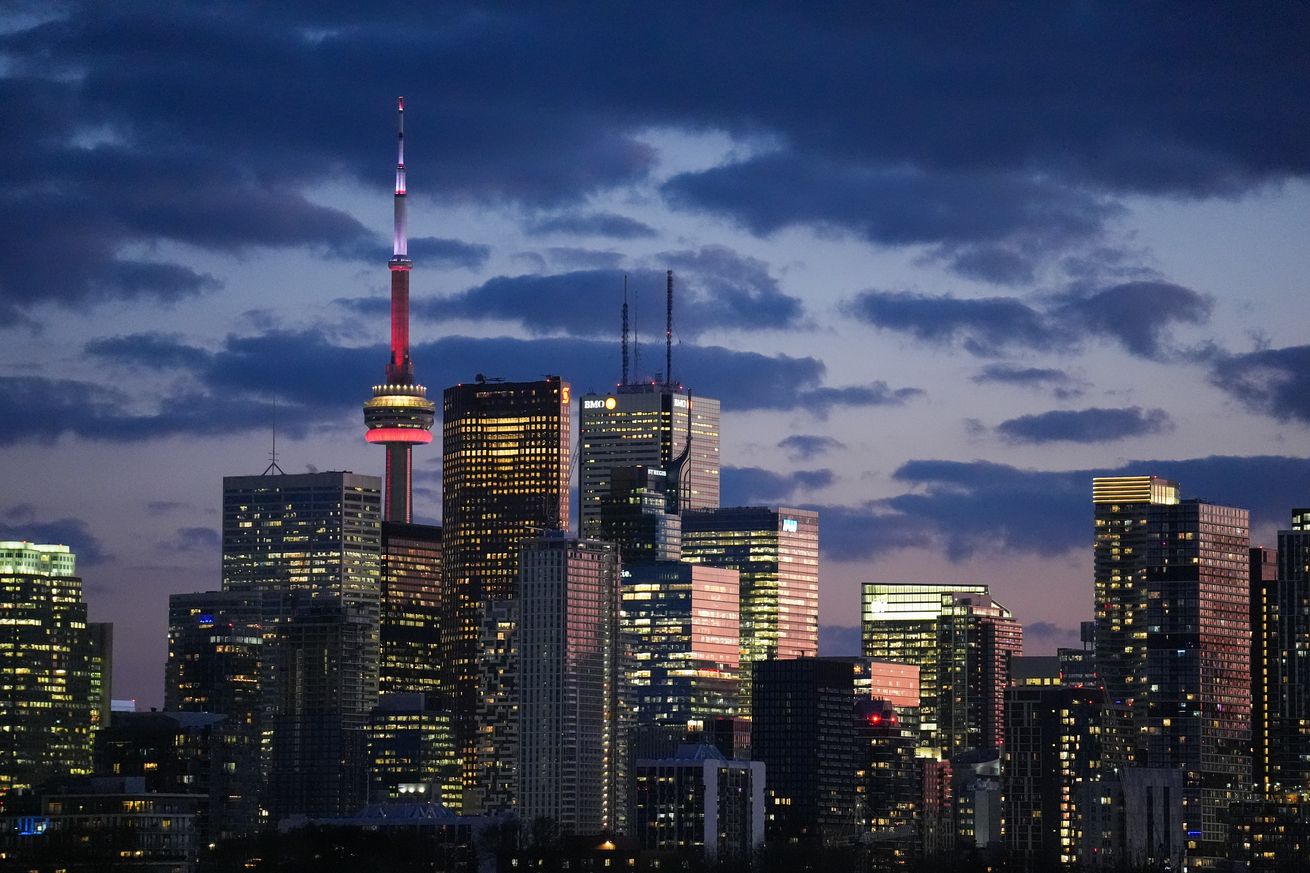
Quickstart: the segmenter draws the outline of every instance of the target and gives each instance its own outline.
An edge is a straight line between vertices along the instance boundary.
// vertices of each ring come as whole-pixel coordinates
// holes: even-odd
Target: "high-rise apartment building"
[[[1258,583],[1254,561],[1252,567],[1253,603],[1257,609],[1252,613],[1255,700],[1254,741],[1258,781],[1269,793],[1310,790],[1310,509],[1294,509],[1290,528],[1278,532],[1277,568],[1273,574],[1266,565]]]
[[[1181,770],[1186,774],[1184,818],[1187,854],[1194,864],[1223,856],[1227,833],[1224,812],[1250,785],[1251,702],[1249,513],[1243,509],[1178,498],[1178,485],[1152,476],[1093,480],[1093,496],[1096,514],[1097,655],[1109,702],[1124,705],[1131,736],[1127,758],[1140,767]],[[1108,736],[1108,767],[1122,766],[1120,736]]]
[[[82,595],[82,580],[75,574],[76,558],[67,546],[3,540],[0,544],[0,794],[15,789],[32,787],[51,777],[90,774],[92,764],[93,722],[100,701],[92,692],[98,686],[96,641],[87,624],[87,608]]]
[[[1107,768],[1113,770],[1134,762],[1137,742],[1134,707],[1145,702],[1147,585],[1145,579],[1150,517],[1154,507],[1172,506],[1180,502],[1178,483],[1152,475],[1093,478],[1094,540],[1094,603],[1096,668],[1106,692],[1107,732],[1103,745]]]
[[[569,524],[570,386],[555,376],[532,382],[504,382],[482,379],[446,389],[443,396],[443,517],[442,660],[445,691],[452,703],[456,740],[465,763],[465,788],[474,786],[477,770],[475,749],[480,691],[480,657],[484,618],[489,603],[513,600],[517,583],[519,551],[524,541],[550,530],[566,530]]]
[[[1252,780],[1259,790],[1267,795],[1273,788],[1273,758],[1276,752],[1274,737],[1284,659],[1277,632],[1282,612],[1278,576],[1278,557],[1276,549],[1253,546],[1249,551],[1249,582],[1251,642],[1252,758]]]
[[[924,745],[945,758],[966,750],[994,748],[1004,743],[1004,693],[1009,681],[1009,658],[1022,654],[1022,628],[1009,609],[993,600],[986,585],[958,585],[934,583],[865,583],[862,594],[863,652],[867,657],[919,666],[921,730]]]
[[[436,526],[383,522],[381,530],[380,641],[379,690],[381,694],[408,693],[438,694],[441,689],[441,623],[442,529]]]
[[[1005,842],[1009,850],[1033,865],[1033,869],[1054,870],[1078,864],[1087,784],[1099,778],[1103,691],[1099,688],[1062,685],[1057,658],[1019,658],[1014,663],[1015,682],[1006,691],[1006,744],[1001,768],[1004,800]],[[1048,670],[1029,671],[1022,662],[1037,662]]]
[[[715,399],[692,395],[679,387],[662,384],[636,384],[623,386],[608,395],[588,394],[581,399],[579,472],[580,532],[584,538],[601,538],[601,505],[610,490],[612,470],[639,465],[667,470],[678,510],[718,508],[720,497],[720,402]]]
[[[739,577],[735,570],[678,562],[653,562],[623,569],[621,630],[629,664],[626,676],[636,724],[699,729],[713,717],[734,715],[738,708],[740,651]]]
[[[791,508],[738,507],[685,512],[682,517],[683,561],[738,570],[740,580],[742,707],[743,714],[750,714],[751,667],[755,662],[771,658],[813,657],[818,655],[819,519],[817,512]]]
[[[624,791],[620,704],[619,565],[617,550],[611,543],[567,539],[561,534],[526,541],[520,556],[518,648],[519,677],[518,808],[522,820],[551,819],[561,833],[588,834],[619,830],[624,822]]]

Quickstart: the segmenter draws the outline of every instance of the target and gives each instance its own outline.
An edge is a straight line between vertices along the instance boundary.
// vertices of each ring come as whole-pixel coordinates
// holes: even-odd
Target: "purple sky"
[[[395,95],[406,96],[417,376],[434,391],[479,372],[517,379],[558,372],[584,392],[616,381],[621,274],[629,274],[642,339],[661,333],[663,270],[678,273],[676,377],[722,401],[725,502],[792,502],[821,508],[824,553],[821,604],[828,649],[852,646],[861,580],[986,581],[1028,626],[1030,651],[1051,651],[1090,616],[1090,476],[1109,470],[1177,477],[1187,494],[1251,507],[1260,541],[1310,498],[1310,12],[1301,6],[1086,4],[1039,6],[770,4],[768,12],[700,4],[440,5],[314,4],[8,4],[0,31],[0,536],[70,543],[77,551],[94,618],[117,623],[116,696],[160,702],[167,594],[217,587],[220,477],[264,470],[275,405],[281,466],[381,473],[383,452],[364,443],[360,405],[383,370]],[[415,452],[419,515],[440,519],[439,461],[434,448]]]

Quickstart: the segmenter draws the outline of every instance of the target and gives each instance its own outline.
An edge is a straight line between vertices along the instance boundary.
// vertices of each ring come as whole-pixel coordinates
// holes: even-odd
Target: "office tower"
[[[588,394],[581,399],[579,486],[581,536],[588,538],[600,538],[601,504],[610,489],[612,470],[640,465],[668,471],[677,510],[718,508],[720,492],[720,402],[715,399],[694,395],[676,385],[659,383],[621,384],[613,394]]]
[[[768,805],[767,819],[770,840],[835,845],[851,840],[858,830],[855,783],[857,767],[855,669],[851,659],[805,658],[766,660],[755,664],[753,698],[755,706],[752,728],[752,755],[766,766]]]
[[[1146,640],[1147,587],[1145,579],[1150,517],[1154,508],[1175,505],[1180,501],[1178,483],[1155,476],[1094,477],[1093,481],[1094,537],[1094,602],[1096,667],[1106,692],[1108,731],[1104,744],[1107,768],[1114,769],[1134,763],[1137,743],[1134,706],[1145,706]]]
[[[1053,870],[1078,864],[1082,824],[1083,785],[1098,779],[1101,754],[1100,740],[1103,694],[1100,688],[1062,685],[1058,658],[1015,658],[1012,662],[1013,684],[1006,690],[1006,742],[1002,770],[1006,846],[1035,869]]]
[[[892,870],[907,865],[920,855],[920,821],[922,798],[922,768],[915,752],[919,735],[917,705],[907,706],[876,696],[857,700],[855,709],[856,777],[855,789],[862,839],[868,847],[870,870]],[[917,669],[912,699],[918,700]]]
[[[943,757],[953,757],[963,750],[996,748],[1004,742],[1003,702],[1011,656],[1022,655],[1022,629],[1009,610],[991,598],[987,586],[928,583],[865,583],[862,590],[863,652],[868,657],[910,664],[920,667],[920,711],[923,744]]]
[[[623,569],[621,626],[629,664],[627,677],[636,725],[662,725],[674,729],[701,728],[708,719],[737,713],[739,685],[739,581],[737,571],[679,562],[656,562]]]
[[[381,482],[377,477],[343,472],[223,477],[223,590],[228,591],[277,591],[300,590],[339,597],[377,611],[379,595]]]
[[[1187,855],[1197,864],[1223,855],[1228,836],[1223,813],[1251,781],[1250,595],[1249,512],[1195,500],[1177,500],[1178,486],[1168,482],[1164,499],[1157,499],[1161,480],[1149,476],[1112,480],[1093,480],[1093,496],[1096,507],[1097,654],[1109,701],[1116,701],[1115,682],[1127,697],[1134,742],[1128,754],[1138,766],[1185,771]],[[1102,631],[1145,657],[1109,651]]]
[[[475,735],[470,760],[465,760],[464,775],[467,779],[459,807],[464,815],[499,815],[513,812],[517,806],[519,715],[519,605],[516,598],[489,601],[482,615],[477,664],[477,698],[474,710]]]
[[[102,683],[93,675],[98,666],[95,637],[87,627],[87,608],[82,595],[82,580],[75,575],[75,556],[67,546],[39,544],[22,541],[0,541],[0,607],[4,616],[0,631],[0,794],[16,789],[32,787],[51,777],[91,773],[93,720],[102,700],[94,692]]]
[[[441,637],[442,528],[433,526],[383,522],[381,529],[381,577],[379,690],[381,694],[412,692],[434,694],[441,691]]]
[[[93,702],[92,723],[93,731],[108,725],[112,708],[113,638],[113,624],[108,622],[88,622],[87,626],[91,639],[91,698]]]
[[[383,693],[370,716],[368,739],[370,794],[374,801],[433,802],[437,803],[458,802],[461,791],[461,771],[455,748],[449,709],[432,693]]]
[[[280,617],[272,629],[268,652],[273,666],[271,679],[272,699],[264,724],[271,729],[268,804],[274,821],[290,816],[330,817],[352,814],[367,802],[367,734],[370,714],[377,702],[376,662],[369,663],[371,640],[376,638],[376,617],[361,606],[338,598],[297,591],[283,597]]]
[[[660,758],[637,758],[634,771],[634,802],[631,833],[638,839],[641,850],[679,856],[695,864],[701,861],[723,864],[725,869],[747,869],[765,838],[765,766],[761,762],[729,760],[714,746],[703,744],[683,744],[672,754]]]
[[[684,561],[738,570],[740,580],[741,612],[742,712],[750,715],[751,666],[756,662],[771,658],[812,657],[818,655],[819,519],[817,512],[790,508],[740,507],[684,512],[682,520]]]
[[[248,832],[240,823],[229,820],[227,815],[232,809],[228,796],[235,770],[244,763],[233,753],[239,754],[227,716],[202,712],[152,712],[114,713],[110,725],[97,733],[95,744],[95,774],[104,777],[141,777],[148,792],[198,795],[204,800],[199,804],[196,826],[198,836],[206,843],[213,843]]]
[[[620,727],[619,559],[615,546],[605,542],[565,539],[562,533],[525,542],[520,557],[519,619],[518,810],[523,821],[552,820],[561,834],[592,834],[621,829],[624,795]]]
[[[1267,783],[1276,790],[1310,791],[1310,509],[1294,509],[1290,529],[1278,532],[1278,578],[1268,617],[1259,628],[1269,650],[1263,671],[1268,677],[1273,699],[1265,704],[1270,714],[1271,753],[1268,766]]]
[[[165,670],[165,710],[180,714],[225,716],[223,734],[230,747],[225,757],[233,766],[222,769],[213,785],[212,820],[221,839],[253,833],[259,822],[259,794],[262,772],[261,747],[265,699],[262,677],[265,666],[265,597],[272,596],[256,592],[209,592],[169,596],[168,655]]]
[[[1095,642],[1095,621],[1085,621],[1080,623],[1080,634],[1081,648],[1061,647],[1057,649],[1057,656],[1060,666],[1061,680],[1063,684],[1094,687],[1101,687],[1101,680],[1096,665]]]
[[[398,104],[398,152],[394,198],[393,254],[388,263],[391,279],[391,323],[390,356],[386,369],[386,383],[373,387],[373,395],[363,406],[368,442],[384,445],[386,449],[386,499],[384,516],[387,521],[405,524],[412,522],[412,449],[415,444],[430,443],[436,405],[427,398],[427,389],[415,381],[409,342],[409,276],[413,264],[407,252],[406,176],[404,158],[404,106],[402,97]]]
[[[622,564],[626,566],[653,561],[674,561],[682,559],[681,536],[681,515],[673,508],[667,472],[661,468],[640,465],[631,467],[620,467],[612,469],[608,492],[603,496],[600,511],[599,537],[604,541],[614,543],[618,548]]]
[[[476,382],[447,388],[443,396],[443,544],[442,643],[443,685],[452,703],[457,743],[465,764],[465,788],[474,788],[480,653],[484,615],[490,603],[514,598],[521,542],[544,532],[569,528],[570,386],[553,376],[535,382],[500,382],[479,377]]]

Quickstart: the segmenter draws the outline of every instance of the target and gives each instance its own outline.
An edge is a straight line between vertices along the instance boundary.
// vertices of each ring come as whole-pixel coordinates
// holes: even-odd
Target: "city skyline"
[[[148,14],[70,5],[52,14],[36,4],[0,16],[6,234],[0,237],[0,449],[5,457],[0,536],[71,545],[94,620],[118,624],[115,695],[160,704],[169,594],[218,589],[221,479],[265,468],[274,427],[282,466],[382,475],[382,455],[360,437],[359,406],[385,359],[388,158],[397,93],[409,100],[413,362],[432,394],[482,373],[518,381],[558,373],[578,397],[619,382],[623,275],[629,276],[644,379],[663,367],[665,269],[678,275],[673,373],[693,391],[722,400],[722,504],[817,507],[824,532],[820,616],[827,652],[857,653],[859,584],[876,580],[987,584],[1026,627],[1026,649],[1039,655],[1076,641],[1078,621],[1092,618],[1089,483],[1094,475],[1157,475],[1184,483],[1188,495],[1252,509],[1252,543],[1268,545],[1310,489],[1310,316],[1304,308],[1310,204],[1306,72],[1293,61],[1310,36],[1306,16],[1290,11],[1259,17],[1214,7],[1180,22],[1160,10],[1087,9],[1010,17],[977,9],[953,24],[886,10],[879,18],[782,9],[754,18],[748,53],[733,36],[739,16],[706,11],[642,22],[515,10],[480,17],[472,6],[408,16],[399,46],[375,24],[386,12],[294,11],[276,25],[237,4],[228,19],[188,9]],[[415,522],[439,522],[440,452],[429,445],[414,459]],[[822,64],[790,38],[799,32],[825,47]],[[633,58],[611,56],[598,45],[631,47]]]

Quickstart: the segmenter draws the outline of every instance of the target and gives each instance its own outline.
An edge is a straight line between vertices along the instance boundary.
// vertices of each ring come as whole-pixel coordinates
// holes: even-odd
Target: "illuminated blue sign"
[[[798,531],[798,523],[797,519],[787,518],[782,519],[782,532],[794,533]]]

